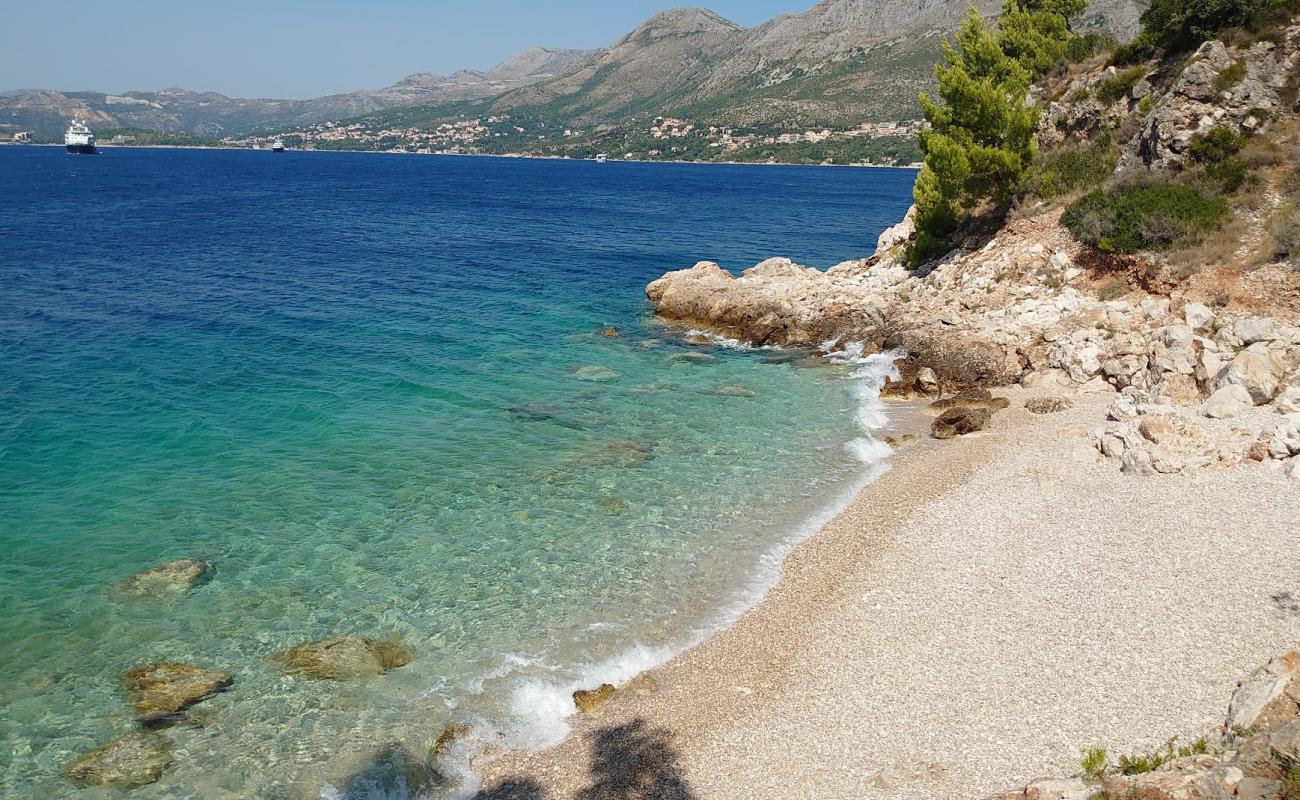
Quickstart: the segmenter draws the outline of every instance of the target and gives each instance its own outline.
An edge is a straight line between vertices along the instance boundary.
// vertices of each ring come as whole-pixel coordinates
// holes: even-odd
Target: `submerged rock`
[[[469,725],[461,723],[455,723],[447,726],[436,740],[431,749],[431,754],[436,757],[443,755],[451,749],[458,740],[463,740],[469,736],[471,729]]]
[[[981,431],[989,424],[994,412],[987,408],[979,408],[964,406],[959,406],[944,411],[935,421],[932,426],[932,432],[935,438],[942,439],[949,439]]]
[[[273,655],[267,658],[292,674],[318,679],[344,680],[374,677],[408,664],[414,658],[409,649],[399,641],[382,641],[354,635],[347,635],[329,639],[307,643]]]
[[[584,713],[593,713],[607,704],[613,697],[616,691],[614,685],[606,683],[593,690],[578,690],[573,693],[573,701],[578,710]]]
[[[592,382],[604,382],[616,380],[621,377],[619,373],[609,368],[595,365],[586,365],[573,368],[573,375],[580,380]]]
[[[175,718],[183,710],[223,690],[232,684],[233,678],[225,673],[206,670],[182,663],[155,663],[128,671],[123,677],[122,686],[135,709],[138,721],[144,726],[153,726]]]
[[[599,331],[599,335],[605,338],[621,338],[623,333],[616,327],[610,326],[606,326]]]
[[[758,397],[758,392],[752,389],[741,386],[721,386],[711,391],[710,393],[717,396],[727,397],[750,398]]]
[[[155,782],[175,760],[167,741],[156,733],[132,732],[79,758],[66,773],[69,779],[83,783],[134,788]]]
[[[210,566],[204,561],[192,558],[187,558],[156,566],[136,575],[119,584],[117,588],[119,594],[132,599],[167,600],[177,598],[196,585],[210,574]]]

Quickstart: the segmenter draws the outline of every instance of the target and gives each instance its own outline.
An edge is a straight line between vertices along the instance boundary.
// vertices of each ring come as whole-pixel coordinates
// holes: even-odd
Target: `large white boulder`
[[[1280,390],[1285,367],[1278,359],[1266,350],[1252,348],[1239,352],[1229,366],[1221,372],[1216,381],[1215,391],[1229,385],[1238,385],[1246,389],[1256,406],[1266,404],[1275,398]]]
[[[1242,386],[1235,384],[1229,384],[1214,392],[1206,403],[1206,416],[1216,419],[1228,419],[1239,415],[1253,408],[1254,402],[1249,392]]]

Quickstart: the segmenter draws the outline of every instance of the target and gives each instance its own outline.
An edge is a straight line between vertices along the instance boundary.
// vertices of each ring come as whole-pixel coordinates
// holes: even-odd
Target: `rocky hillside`
[[[973,3],[964,0],[824,0],[804,13],[782,15],[748,30],[703,8],[680,8],[660,13],[609,47],[593,54],[569,73],[473,106],[456,108],[433,107],[404,109],[401,114],[375,120],[424,125],[453,116],[503,113],[546,120],[558,126],[624,125],[631,118],[670,116],[729,126],[838,127],[866,120],[919,119],[918,93],[933,86],[933,64],[940,56],[943,37],[954,30]],[[1084,18],[1088,25],[1109,30],[1122,39],[1132,35],[1146,0],[1096,0]],[[976,0],[973,5],[991,16],[1000,8],[1000,0]]]
[[[50,90],[20,90],[0,94],[0,124],[50,137],[60,135],[75,116],[100,129],[139,129],[168,133],[183,133],[210,138],[241,135],[253,130],[332,121],[385,108],[432,102],[464,101],[496,95],[561,74],[589,53],[585,51],[535,48],[522,52],[485,72],[464,69],[448,76],[419,72],[383,89],[344,93],[306,100],[236,99],[212,92],[196,92],[175,88],[115,95],[97,92],[62,92]]]
[[[860,343],[867,351],[901,350],[900,377],[886,391],[896,395],[937,395],[973,387],[1017,384],[1058,397],[1081,391],[1117,394],[1108,418],[1091,431],[1099,455],[1131,475],[1144,475],[1265,463],[1300,478],[1300,250],[1294,243],[1300,199],[1300,122],[1294,85],[1300,57],[1300,20],[1255,41],[1210,41],[1188,58],[1138,65],[1126,72],[1085,64],[1039,94],[1058,98],[1044,116],[1040,136],[1046,145],[1020,209],[996,230],[973,230],[958,251],[916,272],[903,267],[902,251],[914,233],[909,219],[885,234],[875,255],[821,272],[779,258],[765,261],[738,278],[707,262],[652,282],[646,292],[662,319],[756,344],[804,347],[822,352]],[[1183,224],[1202,215],[1202,204],[1219,212],[1201,232]],[[1091,236],[1110,225],[1113,234]],[[1196,163],[1209,152],[1210,166]]]

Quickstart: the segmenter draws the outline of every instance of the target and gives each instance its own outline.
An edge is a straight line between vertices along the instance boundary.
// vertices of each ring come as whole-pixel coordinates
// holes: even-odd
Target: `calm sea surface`
[[[233,674],[235,685],[162,733],[178,757],[159,782],[130,793],[133,798],[401,797],[416,793],[416,761],[450,721],[473,721],[477,745],[534,746],[562,737],[572,689],[631,676],[728,622],[772,582],[782,554],[875,469],[878,449],[863,446],[874,366],[795,362],[772,352],[686,345],[650,317],[642,290],[649,279],[707,258],[737,270],[777,254],[819,267],[871,253],[877,236],[909,206],[911,171],[627,164],[378,155],[110,149],[95,158],[66,156],[57,148],[0,148],[0,797],[121,797],[68,783],[61,775],[75,757],[135,728],[119,683],[123,671],[155,660],[182,661]],[[263,659],[297,643],[345,633],[402,638],[417,654],[412,664],[361,684],[286,678]],[[184,556],[210,561],[213,578],[174,602],[125,601],[112,590],[136,571]]]

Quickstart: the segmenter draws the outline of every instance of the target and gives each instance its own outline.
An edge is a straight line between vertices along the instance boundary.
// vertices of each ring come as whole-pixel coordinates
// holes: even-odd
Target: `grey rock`
[[[134,788],[155,782],[175,760],[167,741],[157,734],[134,731],[79,758],[67,771],[67,777],[77,782],[100,785],[110,785],[125,788]]]

